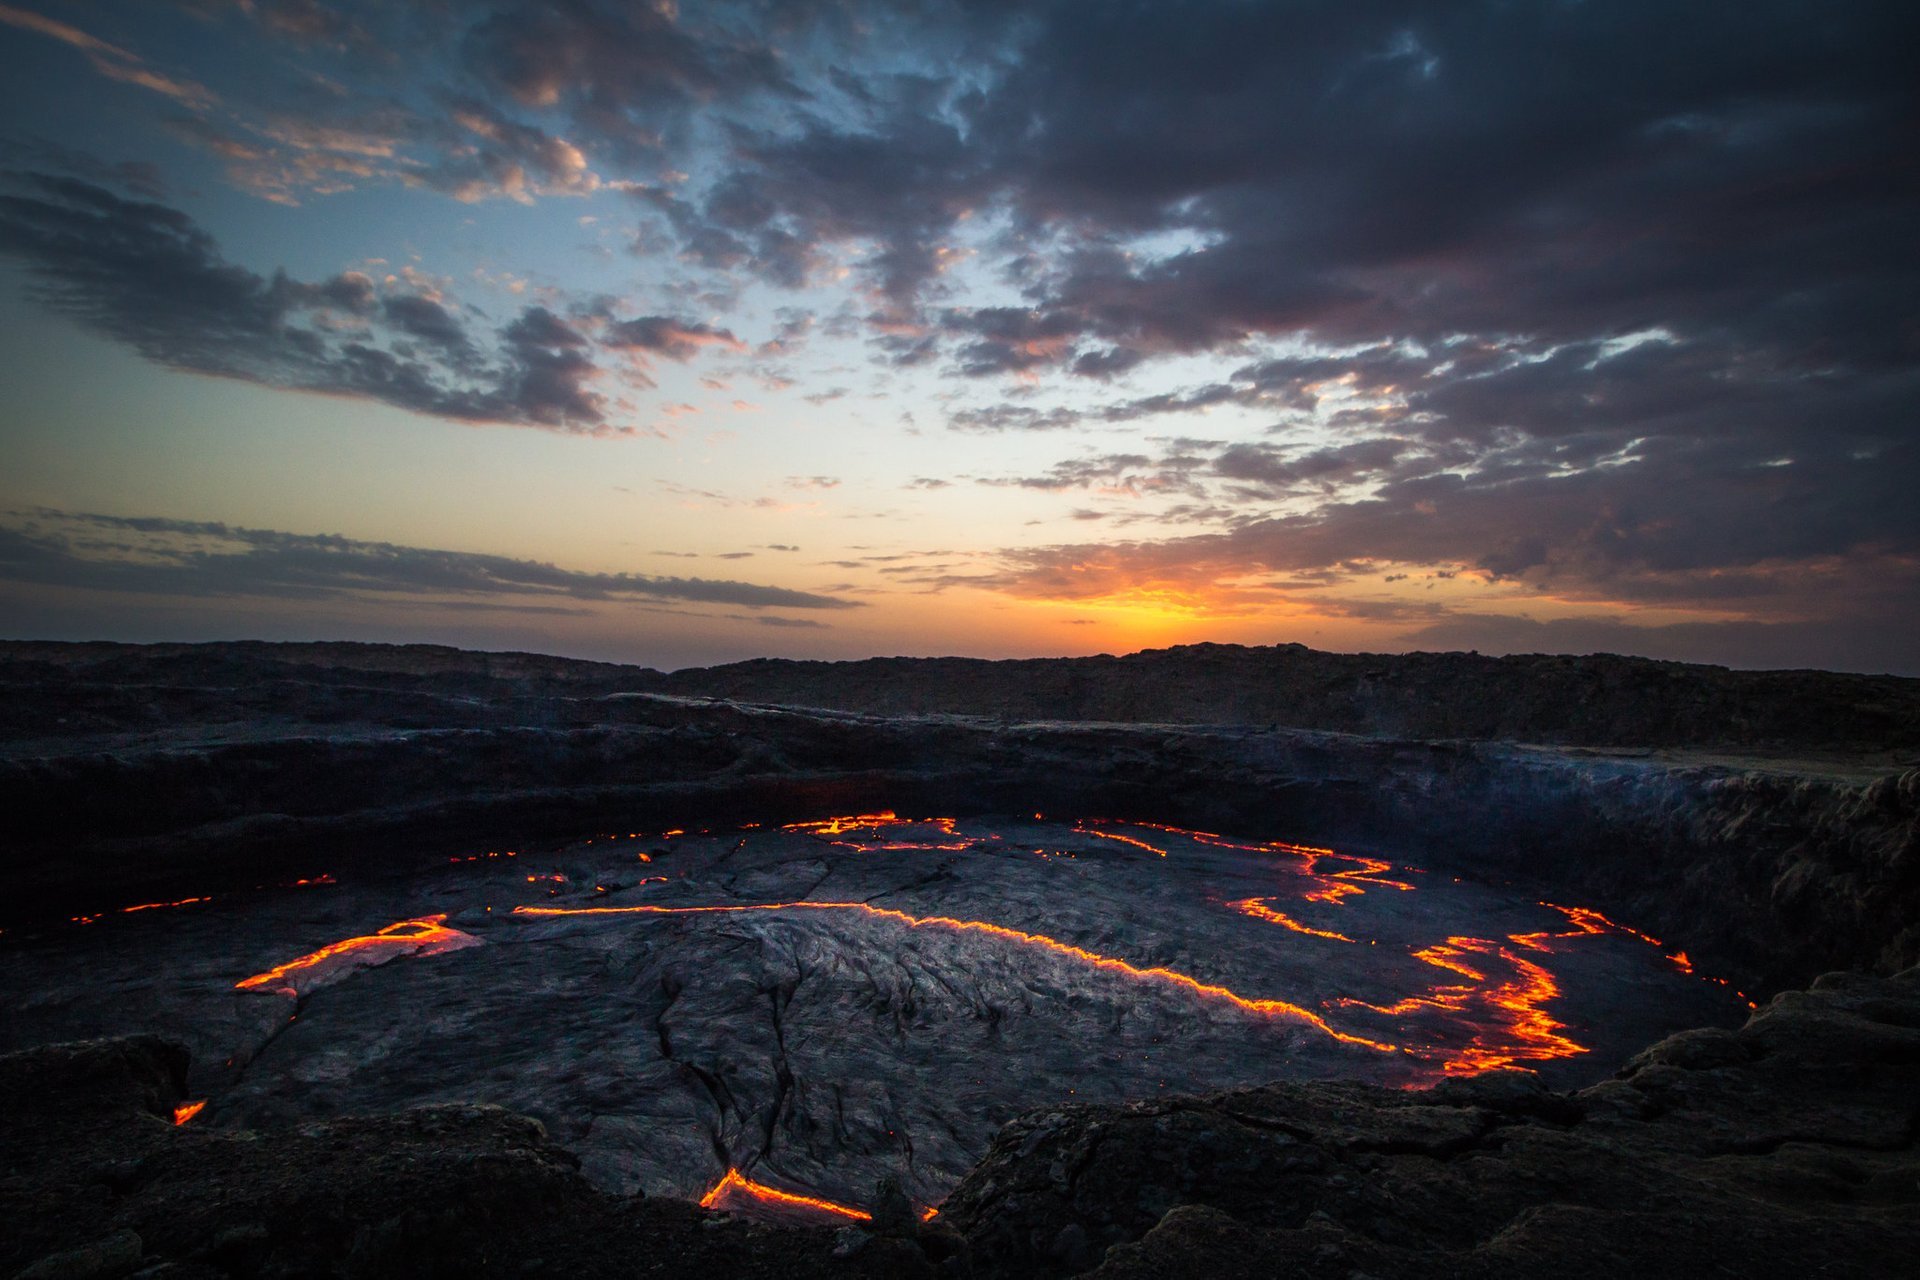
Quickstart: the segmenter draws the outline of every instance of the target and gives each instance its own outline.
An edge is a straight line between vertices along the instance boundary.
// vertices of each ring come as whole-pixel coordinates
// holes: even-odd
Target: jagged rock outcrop
[[[1614,1079],[1572,1094],[1549,1093],[1526,1075],[1501,1074],[1410,1094],[1355,1084],[1284,1085],[1199,1098],[1043,1111],[1014,1122],[946,1203],[944,1217],[966,1235],[983,1274],[1166,1278],[1417,1276],[1429,1279],[1511,1277],[1907,1275],[1920,1246],[1920,969],[1888,979],[1840,973],[1779,997],[1738,1031],[1683,1032],[1643,1051]]]
[[[134,1274],[178,1280],[260,1277],[649,1276],[886,1277],[934,1274],[932,1262],[917,1245],[846,1252],[827,1228],[775,1228],[714,1215],[681,1201],[621,1199],[598,1192],[577,1172],[578,1160],[550,1142],[538,1122],[496,1108],[452,1105],[328,1122],[277,1133],[223,1130],[171,1123],[187,1066],[184,1050],[149,1037],[49,1046],[0,1059],[0,1274],[110,1279]]]

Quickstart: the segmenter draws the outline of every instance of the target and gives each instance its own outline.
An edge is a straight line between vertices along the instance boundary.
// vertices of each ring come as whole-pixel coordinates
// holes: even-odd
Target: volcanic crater
[[[5,673],[22,698],[0,778],[20,833],[0,962],[17,1149],[64,1153],[10,1174],[8,1205],[30,1210],[60,1177],[86,1182],[128,1135],[53,1144],[63,1123],[17,1101],[62,1053],[147,1085],[125,1096],[199,1143],[320,1141],[399,1150],[419,1134],[367,1138],[355,1117],[460,1114],[430,1141],[455,1152],[475,1134],[581,1186],[556,1214],[721,1211],[709,1231],[652,1257],[655,1274],[700,1274],[724,1247],[733,1270],[1057,1274],[1142,1267],[1205,1270],[1235,1232],[1275,1232],[1330,1274],[1369,1252],[1439,1261],[1431,1274],[1503,1273],[1488,1252],[1520,1218],[1457,1239],[1422,1238],[1401,1208],[1343,1212],[1341,1173],[1322,1171],[1311,1210],[1224,1208],[1245,1177],[1212,1169],[1212,1138],[1155,1129],[1188,1172],[1086,1196],[1060,1155],[1044,1191],[1007,1192],[1061,1133],[1121,1132],[1124,1117],[1261,1088],[1350,1090],[1347,1121],[1461,1103],[1564,1129],[1666,1036],[1742,1037],[1824,967],[1893,974],[1916,959],[1915,773],[1897,767],[1915,749],[1911,682],[1891,681],[1823,741],[1793,740],[1794,687],[1741,691],[1776,736],[1622,743],[1559,706],[1558,742],[1432,739],[1209,719],[1197,724],[1013,716],[978,705],[858,711],[840,670],[833,709],[741,701],[738,671],[713,674],[720,700],[654,674],[546,660],[353,646],[15,647]],[[157,1251],[150,1192],[174,1139],[141,1130],[134,1165],[99,1206],[46,1215],[7,1255],[17,1266],[116,1229],[139,1234],[138,1260],[241,1274],[385,1273],[413,1255],[357,1235],[293,1244],[204,1182],[201,1233]],[[1920,1105],[1897,1096],[1920,1059],[1910,1045],[1846,1067],[1890,1111],[1866,1145],[1911,1165]],[[470,1223],[446,1260],[453,1271],[562,1264],[496,1243]],[[1886,1227],[1860,1204],[1911,1205],[1869,1170],[1839,1232]],[[1726,678],[1643,664],[1634,681],[1716,690]],[[1003,671],[995,700],[1044,703],[1029,671]],[[1510,664],[1481,677],[1541,695],[1542,672]],[[1219,651],[1183,655],[1220,706]],[[1282,1108],[1261,1141],[1318,1142]],[[214,1247],[239,1212],[259,1247]],[[540,1124],[500,1137],[492,1106]],[[1373,689],[1370,715],[1419,715]],[[1271,651],[1283,666],[1332,657]]]

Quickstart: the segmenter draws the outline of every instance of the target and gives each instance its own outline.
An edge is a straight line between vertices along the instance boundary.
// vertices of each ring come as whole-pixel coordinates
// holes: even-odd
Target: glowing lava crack
[[[445,925],[444,913],[395,922],[372,935],[344,939],[236,983],[236,989],[269,992],[297,998],[340,980],[358,969],[376,966],[405,955],[435,955],[480,945],[480,939]]]
[[[945,1194],[991,1136],[997,1108],[1150,1096],[1320,1074],[1417,1087],[1444,1077],[1537,1067],[1617,1049],[1622,1034],[1589,989],[1643,962],[1681,978],[1690,960],[1590,909],[1524,901],[1359,854],[1132,821],[911,818],[883,810],[775,827],[659,832],[650,851],[633,849],[642,832],[606,834],[559,851],[539,870],[514,852],[452,859],[434,901],[455,901],[497,952],[498,964],[411,969],[406,980],[446,1010],[444,1025],[503,1042],[506,1056],[540,1069],[480,1081],[489,1101],[562,1117],[592,1109],[587,1154],[611,1185],[633,1190],[685,1185],[689,1162],[712,1178],[701,1204],[750,1216],[834,1224],[870,1221],[869,1210],[807,1191],[841,1195],[884,1172],[924,1204]],[[367,1053],[389,1064],[366,1075],[373,1091],[410,1078],[394,1102],[450,1088],[438,1067],[415,1069],[393,1045],[410,1044],[436,1065],[445,1030],[398,1028],[379,1009],[332,997],[298,1009],[295,1042],[325,1062],[256,1061],[244,1085],[218,1099],[220,1125],[246,1121],[251,1106],[284,1106],[290,1083],[323,1080],[329,1107],[351,1097]],[[301,999],[366,967],[481,945],[438,914],[417,915],[303,955],[236,983],[238,989]],[[595,992],[601,955],[619,956],[624,1010],[654,1019],[657,1037],[608,1034]],[[643,932],[629,945],[598,936],[588,921],[637,922],[656,917],[714,921],[716,927]],[[771,938],[719,922],[754,918],[831,920],[840,926]],[[1109,952],[1183,955],[1221,981]],[[944,935],[955,945],[902,947],[902,930]],[[418,896],[382,899],[381,918],[421,909]],[[667,886],[679,901],[634,901],[642,886]],[[1104,975],[1097,994],[1058,970]],[[587,1097],[575,1081],[622,1080]],[[538,921],[577,921],[580,929],[535,930]],[[850,984],[806,981],[814,973],[848,974]],[[1474,937],[1491,912],[1510,924]],[[692,972],[720,979],[682,993]],[[997,920],[1047,921],[1043,934]],[[1253,993],[1314,990],[1297,1001]],[[876,905],[908,893],[916,909]],[[1540,928],[1542,909],[1565,920]]]
[[[984,934],[1075,959],[1103,971],[1169,984],[1205,998],[1220,1000],[1250,1013],[1287,1018],[1307,1024],[1335,1040],[1383,1052],[1400,1052],[1400,1046],[1340,1031],[1312,1011],[1286,1001],[1245,997],[1231,990],[1164,967],[1145,968],[1045,936],[990,923],[939,916],[915,916],[905,912],[857,902],[795,902],[675,907],[646,905],[566,908],[517,906],[514,914],[535,917],[610,915],[685,915],[754,912],[808,911],[856,912],[914,928],[933,928]]]

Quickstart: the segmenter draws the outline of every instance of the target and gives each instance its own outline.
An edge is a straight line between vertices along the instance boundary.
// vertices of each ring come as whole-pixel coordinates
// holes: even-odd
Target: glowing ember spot
[[[1669,955],[1668,959],[1674,963],[1682,972],[1690,974],[1694,973],[1694,966],[1685,951],[1681,950]]]
[[[1344,934],[1312,928],[1266,905],[1271,899],[1250,898],[1227,904],[1233,909],[1245,915],[1279,925],[1284,928],[1297,933],[1350,943],[1354,940]]]
[[[857,1221],[870,1221],[872,1215],[865,1211],[823,1199],[784,1191],[746,1178],[737,1168],[729,1168],[725,1176],[704,1194],[698,1202],[702,1208],[721,1209],[771,1207],[808,1215],[820,1215]]]
[[[211,896],[201,896],[166,902],[145,903],[121,908],[122,914],[128,914],[153,910],[183,907],[206,902],[211,900]]]
[[[905,824],[893,810],[884,810],[876,813],[838,816],[818,821],[787,824],[780,829],[814,834],[833,836],[855,831]]]
[[[173,1108],[172,1116],[173,1124],[177,1126],[185,1124],[201,1112],[207,1104],[206,1100],[197,1100],[180,1103]]]
[[[480,939],[445,925],[446,915],[438,914],[397,922],[371,935],[348,938],[236,983],[236,989],[269,992],[296,998],[337,981],[358,969],[376,966],[405,955],[435,955],[480,945]]]
[[[939,916],[918,917],[901,911],[857,902],[800,901],[796,902],[675,907],[654,905],[586,907],[515,907],[515,914],[539,917],[633,914],[684,915],[790,911],[828,911],[861,913],[913,928],[933,928],[986,935],[1065,956],[1104,971],[1167,984],[1206,998],[1223,1001],[1246,1012],[1301,1021],[1335,1040],[1383,1052],[1401,1052],[1397,1045],[1339,1031],[1311,1010],[1282,1000],[1250,998],[1165,967],[1145,968],[1045,936],[990,923]]]
[[[917,819],[903,818],[890,809],[874,813],[838,816],[819,821],[788,824],[780,829],[810,835],[834,845],[858,851],[908,851],[915,850],[962,851],[972,848],[978,842],[957,832],[957,818],[937,817]],[[944,841],[901,839],[883,842],[879,839],[881,831],[917,827],[931,827],[949,840]],[[870,832],[856,840],[843,840],[832,837]]]

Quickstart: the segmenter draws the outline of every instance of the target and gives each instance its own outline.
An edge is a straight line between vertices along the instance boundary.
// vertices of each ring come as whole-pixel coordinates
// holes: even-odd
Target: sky
[[[482,0],[0,0],[0,636],[66,640],[352,639],[527,650],[679,668],[760,656],[1075,655],[1211,640],[1360,651],[1619,652],[1696,662],[1920,673],[1920,41],[1920,5],[1521,0],[1248,3]]]

